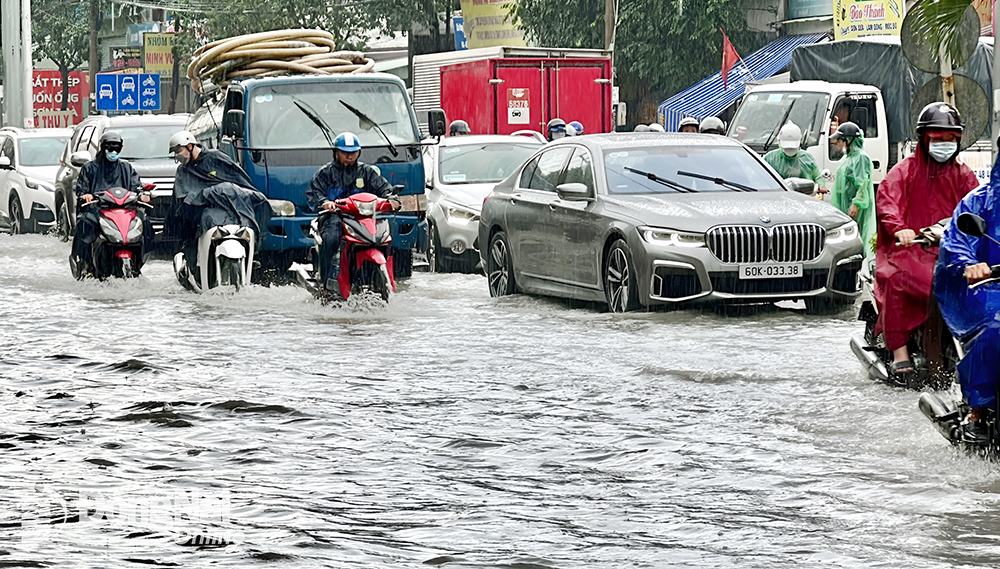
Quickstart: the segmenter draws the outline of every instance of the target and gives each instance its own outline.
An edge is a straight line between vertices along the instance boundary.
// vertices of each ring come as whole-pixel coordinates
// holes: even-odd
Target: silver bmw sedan
[[[858,295],[857,276],[864,252],[855,222],[829,204],[795,191],[753,152],[739,142],[716,135],[631,133],[570,137],[545,146],[496,187],[484,203],[479,230],[480,249],[492,297],[522,292],[606,303],[613,313],[670,304],[729,303],[761,303],[803,298],[810,310],[821,311],[852,303]]]

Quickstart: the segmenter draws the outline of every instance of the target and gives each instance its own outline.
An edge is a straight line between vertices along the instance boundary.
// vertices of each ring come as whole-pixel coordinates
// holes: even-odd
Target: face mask
[[[116,162],[119,158],[119,152],[107,151],[105,151],[105,154],[108,160],[112,162]]]
[[[782,150],[786,156],[791,157],[792,157],[796,156],[799,150],[798,147],[793,147],[791,148],[782,148]]]
[[[949,160],[955,153],[958,149],[958,142],[931,142],[929,145],[928,151],[932,158],[939,163],[943,163]]]
[[[175,153],[174,156],[174,160],[179,164],[183,165],[188,163],[190,158],[189,155],[181,153]]]
[[[565,137],[566,135],[565,131],[563,130],[554,130],[550,132],[550,136],[552,140],[557,140]]]

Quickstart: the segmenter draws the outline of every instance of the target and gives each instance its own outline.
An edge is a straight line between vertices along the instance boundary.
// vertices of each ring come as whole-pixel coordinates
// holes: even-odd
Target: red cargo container
[[[533,130],[544,133],[548,120],[559,117],[568,123],[575,120],[583,124],[586,133],[612,132],[612,105],[611,60],[604,52],[593,50],[550,50],[542,48],[489,48],[464,52],[451,52],[452,56],[465,62],[448,63],[446,53],[414,59],[415,98],[414,105],[417,112],[440,106],[449,120],[462,119],[468,122],[473,134],[508,134],[521,130]],[[439,79],[439,91],[434,93],[432,79]],[[474,51],[481,52],[481,57],[475,57]]]

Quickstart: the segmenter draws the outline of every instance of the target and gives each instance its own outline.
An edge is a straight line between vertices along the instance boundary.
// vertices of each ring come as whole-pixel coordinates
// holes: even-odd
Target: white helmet
[[[802,136],[801,129],[793,123],[789,122],[784,125],[781,129],[778,136],[779,145],[786,155],[791,156],[796,155],[800,147]]]
[[[704,119],[699,126],[699,132],[702,133],[725,135],[726,125],[721,119],[712,116]]]
[[[169,151],[173,154],[179,147],[183,147],[192,144],[198,145],[198,143],[194,136],[187,130],[176,132],[170,139],[168,145]]]
[[[653,123],[649,125],[648,126],[648,130],[651,132],[665,132],[664,128],[661,124],[657,123]]]
[[[637,124],[634,129],[633,132],[649,132],[649,128],[648,125],[642,124]]]

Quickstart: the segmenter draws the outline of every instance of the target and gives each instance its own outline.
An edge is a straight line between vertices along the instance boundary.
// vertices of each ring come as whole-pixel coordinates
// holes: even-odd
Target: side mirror
[[[11,162],[9,157],[5,156],[0,156],[0,169],[11,169]]]
[[[591,191],[585,184],[579,183],[565,183],[557,186],[556,190],[559,198],[568,201],[589,201],[591,198]]]
[[[961,232],[974,237],[980,238],[984,236],[986,232],[986,221],[981,217],[971,213],[964,213],[959,215],[957,222],[957,227]]]
[[[792,177],[784,180],[787,187],[793,191],[807,195],[813,195],[815,190],[815,184],[812,180],[801,178],[796,178]]]
[[[435,109],[428,112],[428,131],[430,136],[435,137],[439,137],[444,136],[447,132],[446,121],[447,123],[446,115],[442,109]]]
[[[86,151],[78,151],[71,154],[70,159],[70,164],[75,167],[80,167],[87,163],[91,159],[90,154]]]
[[[223,135],[235,139],[242,139],[245,133],[244,129],[245,115],[245,111],[238,109],[229,109],[226,113],[223,119]]]

